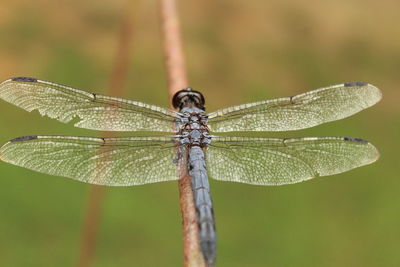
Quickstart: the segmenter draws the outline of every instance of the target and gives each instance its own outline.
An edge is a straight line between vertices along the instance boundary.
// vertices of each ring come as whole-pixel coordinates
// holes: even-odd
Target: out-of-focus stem
[[[89,195],[83,226],[80,248],[80,253],[77,265],[79,267],[88,267],[92,265],[96,243],[97,235],[100,221],[102,204],[104,193],[103,187],[91,185]],[[123,18],[121,22],[120,30],[118,36],[116,55],[112,74],[111,75],[110,84],[108,92],[108,95],[118,96],[122,96],[122,89],[127,74],[129,55],[132,33],[132,20],[130,14],[130,8]],[[103,137],[111,137],[113,133],[103,133]]]

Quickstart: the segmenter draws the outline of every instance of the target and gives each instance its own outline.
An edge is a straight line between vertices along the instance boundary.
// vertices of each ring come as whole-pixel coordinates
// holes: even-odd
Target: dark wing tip
[[[359,86],[364,86],[369,84],[367,82],[357,81],[355,82],[350,82],[344,83],[345,88],[346,87]]]
[[[344,137],[344,141],[356,142],[361,143],[365,143],[363,144],[369,143],[369,142],[365,140],[360,138],[350,137]]]
[[[22,82],[37,82],[37,79],[36,78],[28,77],[15,77],[10,79],[13,81]]]
[[[31,135],[29,136],[23,136],[15,138],[10,140],[10,142],[14,142],[27,141],[35,139],[39,138],[38,137],[37,135]]]

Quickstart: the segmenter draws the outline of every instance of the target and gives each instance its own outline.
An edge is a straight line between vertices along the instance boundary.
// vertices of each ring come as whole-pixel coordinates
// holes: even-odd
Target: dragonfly
[[[15,77],[0,83],[0,98],[30,112],[36,110],[43,116],[47,116],[64,123],[73,122],[75,127],[105,131],[133,131],[132,137],[88,137],[45,135],[33,135],[14,138],[0,148],[0,160],[9,163],[46,174],[66,177],[92,184],[111,186],[130,186],[177,180],[183,171],[190,174],[198,222],[200,246],[205,261],[211,267],[216,261],[216,231],[208,175],[216,180],[270,186],[292,184],[318,177],[337,174],[372,163],[379,158],[379,151],[370,142],[354,137],[326,137],[274,138],[247,136],[252,132],[274,132],[298,130],[341,119],[352,115],[377,103],[383,96],[378,88],[366,82],[353,82],[330,86],[292,96],[238,105],[206,113],[204,96],[198,91],[188,88],[179,91],[172,97],[172,104],[176,111],[150,104],[92,93],[30,77]],[[139,132],[154,132],[143,137]],[[220,133],[237,132],[235,136]],[[239,132],[249,132],[244,135]]]

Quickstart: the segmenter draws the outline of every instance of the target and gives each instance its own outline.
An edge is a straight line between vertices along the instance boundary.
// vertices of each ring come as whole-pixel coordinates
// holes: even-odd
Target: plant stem
[[[174,0],[159,0],[160,6],[161,29],[163,40],[163,44],[166,72],[167,72],[169,95],[171,99],[176,92],[187,87],[188,87],[183,49],[181,40],[179,22],[176,8],[176,4]],[[196,210],[194,205],[193,192],[191,182],[191,178],[186,170],[180,174],[179,180],[180,206],[182,215],[183,241],[184,266],[206,266],[202,254],[200,250]],[[186,159],[180,159],[179,165],[184,166]]]
[[[96,243],[97,236],[101,214],[102,203],[104,195],[104,188],[100,186],[90,185],[89,197],[83,225],[80,248],[80,253],[77,265],[79,267],[87,267],[92,265]],[[123,16],[120,27],[117,44],[115,60],[112,74],[111,75],[110,84],[108,92],[109,95],[118,96],[122,96],[122,91],[124,82],[126,79],[129,57],[129,47],[131,42],[132,32],[132,20],[129,13],[131,9],[128,9],[127,13]],[[103,133],[102,137],[111,137],[113,133]]]

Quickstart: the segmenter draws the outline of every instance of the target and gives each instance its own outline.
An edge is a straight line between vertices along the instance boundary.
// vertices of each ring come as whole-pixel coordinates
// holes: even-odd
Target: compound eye
[[[191,106],[195,106],[199,108],[204,110],[204,105],[205,101],[203,96],[200,92],[196,91],[195,91],[191,88],[187,88],[177,92],[173,97],[172,100],[172,104],[175,109],[180,109],[186,105]]]
[[[181,90],[176,93],[175,94],[172,99],[172,104],[175,109],[179,109],[181,105],[182,101],[182,99],[186,96],[191,92],[191,88],[188,88]]]

